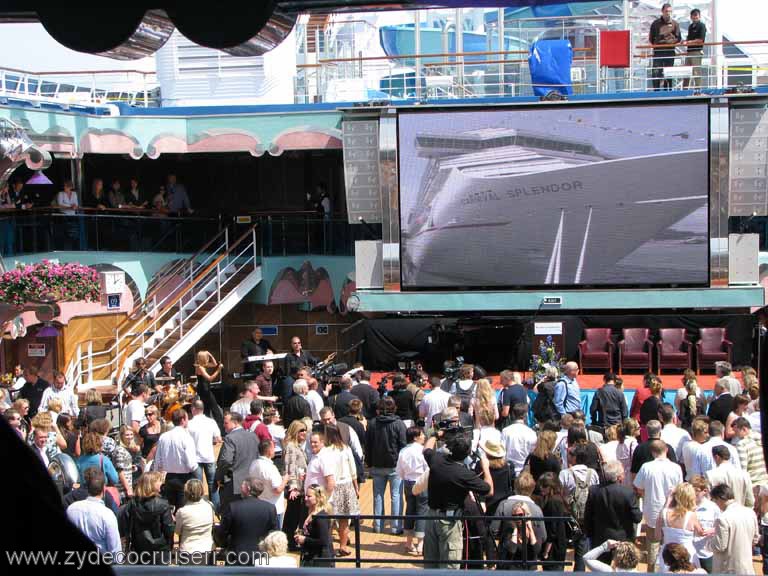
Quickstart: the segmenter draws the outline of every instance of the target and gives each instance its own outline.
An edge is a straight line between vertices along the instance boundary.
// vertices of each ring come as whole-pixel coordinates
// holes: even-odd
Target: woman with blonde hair
[[[640,427],[636,420],[627,417],[622,423],[617,430],[617,439],[619,443],[616,448],[616,458],[622,465],[624,469],[624,485],[633,489],[632,482],[631,465],[635,449],[638,447],[638,438],[640,431]]]
[[[327,517],[331,512],[331,507],[324,489],[317,484],[311,484],[306,491],[306,500],[308,515],[301,528],[295,536],[295,541],[302,548],[301,561],[301,567],[335,567],[331,528],[331,522]],[[319,558],[331,558],[331,560],[316,560]]]
[[[17,411],[21,418],[21,423],[19,429],[24,440],[27,440],[31,428],[31,424],[29,416],[30,404],[29,400],[23,398],[19,398],[13,402],[11,408]]]
[[[481,422],[487,423],[489,421],[493,424],[499,417],[499,413],[494,391],[489,380],[484,378],[477,381],[476,393],[475,397],[472,401],[469,412],[473,416],[475,428],[481,428]]]
[[[682,398],[679,390],[675,401],[678,405],[678,417],[680,426],[690,433],[693,421],[696,417],[705,414],[705,401],[703,395],[699,389],[695,374],[685,381],[684,388],[685,394]]]
[[[121,534],[127,541],[123,547],[124,551],[149,552],[158,552],[169,551],[173,545],[174,531],[174,523],[169,502],[160,496],[160,492],[163,480],[163,474],[159,472],[147,472],[140,477],[135,490],[135,497],[120,509],[118,520]],[[149,555],[140,555],[140,560]]]
[[[213,539],[212,534],[215,517],[213,506],[209,501],[203,498],[204,488],[203,482],[198,479],[191,479],[186,482],[184,487],[185,505],[176,511],[175,533],[179,536],[179,549],[186,552],[210,552],[213,547]]]
[[[135,433],[131,427],[127,426],[122,426],[120,430],[119,443],[131,456],[131,469],[132,483],[135,484],[143,471],[145,463],[141,452],[141,448],[136,441]]]
[[[542,430],[538,436],[536,444],[534,449],[528,457],[525,464],[528,468],[530,473],[537,482],[545,472],[552,472],[557,476],[561,470],[561,458],[554,453],[557,438],[556,433],[550,430]]]
[[[31,419],[32,431],[39,430],[47,434],[47,439],[45,448],[47,457],[50,459],[67,449],[67,442],[63,435],[60,433],[49,412],[39,412]],[[34,437],[31,433],[28,439],[28,443],[32,446]]]
[[[214,419],[220,429],[223,429],[223,414],[215,398],[211,392],[211,383],[218,380],[222,372],[223,364],[217,361],[209,351],[205,350],[197,351],[195,365],[195,373],[197,377],[197,392],[199,399],[204,403],[204,414]]]
[[[288,554],[288,540],[286,534],[281,531],[272,531],[263,539],[260,547],[262,552],[269,554],[269,567],[292,568],[296,568],[297,564],[296,559],[292,556]]]
[[[593,572],[638,572],[637,567],[641,558],[639,549],[634,543],[609,539],[601,545],[584,554],[583,558],[587,567]],[[610,565],[599,560],[600,556],[608,552],[612,552],[612,560]]]
[[[86,406],[81,409],[78,417],[77,424],[78,428],[86,428],[95,420],[105,418],[107,414],[107,407],[103,405],[101,393],[95,389],[89,389],[85,396]]]
[[[699,568],[699,561],[694,544],[694,536],[707,536],[711,531],[704,530],[700,524],[696,512],[696,493],[694,487],[689,482],[684,482],[675,487],[667,500],[667,504],[659,516],[656,527],[656,537],[661,543],[662,547],[669,544],[680,544],[688,551],[689,559],[695,566]],[[660,571],[669,571],[660,550],[659,556],[657,561]]]
[[[292,536],[295,529],[303,524],[305,517],[304,496],[302,488],[307,468],[307,457],[305,447],[309,428],[304,420],[294,420],[287,429],[283,445],[284,470],[289,479],[286,489],[287,498],[285,514],[283,520],[283,530],[287,535]]]

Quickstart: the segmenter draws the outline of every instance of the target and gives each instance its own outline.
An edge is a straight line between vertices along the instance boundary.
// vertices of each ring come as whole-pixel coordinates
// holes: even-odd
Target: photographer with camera
[[[464,529],[461,516],[465,500],[471,491],[478,496],[491,496],[493,492],[493,483],[487,458],[481,451],[478,455],[483,479],[463,464],[471,452],[471,437],[455,426],[455,420],[449,419],[453,424],[444,426],[442,417],[436,435],[427,440],[423,455],[429,467],[428,493],[429,515],[444,517],[440,519],[427,521],[424,545],[424,556],[427,568],[438,568],[459,569],[462,554]],[[444,440],[448,452],[436,451],[437,439]]]

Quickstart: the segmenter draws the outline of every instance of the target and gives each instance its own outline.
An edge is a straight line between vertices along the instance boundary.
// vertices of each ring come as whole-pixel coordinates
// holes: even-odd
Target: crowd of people
[[[760,433],[759,390],[754,369],[744,369],[740,381],[727,363],[718,363],[714,396],[706,398],[692,371],[686,371],[671,403],[666,403],[661,377],[648,373],[628,406],[620,378],[608,373],[584,414],[576,362],[549,368],[537,383],[525,383],[520,372],[502,371],[498,390],[466,363],[443,379],[415,370],[391,375],[391,389],[373,386],[370,372],[360,365],[327,383],[306,362],[317,362],[296,337],[280,371],[270,359],[253,368],[261,374],[243,385],[241,396],[225,411],[206,387],[222,368],[208,351],[197,353],[198,391],[189,404],[164,415],[151,397],[163,390],[160,379],[178,375],[167,357],[157,375],[148,374],[140,361],[126,386],[127,395],[120,430],[113,430],[98,392],[89,391],[82,407],[61,372],[48,385],[32,366],[25,369],[1,401],[6,420],[46,466],[62,452],[76,461],[79,478],[64,497],[69,519],[103,551],[200,552],[203,563],[212,561],[212,550],[224,550],[228,564],[251,564],[256,554],[266,551],[277,565],[298,565],[291,552],[299,553],[301,566],[333,566],[337,559],[352,555],[350,528],[360,514],[374,513],[373,532],[405,535],[402,553],[422,560],[429,567],[563,570],[572,560],[574,571],[635,571],[643,561],[649,571],[754,574],[753,555],[760,539],[759,523],[768,524],[768,481]],[[272,353],[272,347],[257,331],[242,353],[246,362],[256,352]],[[373,511],[362,510],[359,493],[364,482],[372,483]]]
[[[100,210],[149,209],[161,214],[192,214],[193,209],[185,186],[177,181],[176,175],[172,173],[167,176],[166,184],[160,186],[155,193],[146,191],[136,176],[130,177],[128,187],[124,189],[120,178],[112,178],[108,190],[105,186],[104,179],[97,177],[92,180],[90,193],[84,198],[79,198],[72,181],[64,180],[61,191],[54,194],[52,198],[46,195],[44,189],[38,185],[25,186],[23,179],[16,178],[10,182],[4,182],[0,188],[0,209],[9,209],[28,210],[34,208],[52,207],[71,212],[81,207],[91,208]]]

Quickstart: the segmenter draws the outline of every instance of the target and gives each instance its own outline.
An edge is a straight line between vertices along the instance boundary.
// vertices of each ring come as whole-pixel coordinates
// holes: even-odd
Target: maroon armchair
[[[661,328],[659,331],[660,339],[657,343],[658,364],[659,366],[658,372],[660,376],[663,369],[678,369],[682,370],[691,368],[691,343],[687,338],[685,328]]]
[[[647,328],[627,328],[622,330],[623,339],[618,343],[619,349],[619,373],[621,374],[624,369],[641,369],[645,372],[652,372],[652,356],[653,344],[650,339],[650,330]]]
[[[703,368],[714,369],[715,362],[722,361],[731,362],[732,346],[734,345],[728,340],[725,328],[700,328],[700,337],[696,344],[697,356],[696,366],[698,375]]]
[[[581,369],[585,371],[588,369],[598,369],[611,372],[613,371],[613,359],[614,345],[611,339],[611,330],[608,328],[587,328],[585,331],[585,338],[579,344],[579,361]]]

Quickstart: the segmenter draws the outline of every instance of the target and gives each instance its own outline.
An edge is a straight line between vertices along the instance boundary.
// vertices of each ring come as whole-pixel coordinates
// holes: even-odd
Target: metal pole
[[[463,38],[463,8],[456,8],[455,23],[456,53],[464,53]],[[464,56],[457,56],[457,83],[461,88],[463,94],[464,86]]]
[[[506,49],[505,36],[505,26],[504,19],[505,15],[504,8],[499,8],[497,13],[498,35],[498,50],[502,51]],[[504,96],[504,85],[505,81],[504,76],[505,66],[502,62],[499,66],[498,89],[498,96]],[[499,60],[505,60],[507,56],[502,56]]]
[[[414,51],[416,55],[421,55],[421,36],[420,31],[421,11],[417,10],[414,13],[414,24],[415,28],[414,33]],[[418,56],[415,60],[415,96],[417,100],[421,100],[421,60]]]
[[[361,520],[355,518],[354,523],[355,545],[355,568],[361,568],[361,550],[360,548],[361,544],[361,540],[360,531]]]
[[[719,4],[718,0],[710,0],[710,17],[712,25],[712,41],[717,43],[713,48],[711,61],[716,77],[716,87],[721,88],[728,83],[724,81],[723,73],[720,68],[724,62],[721,32],[720,31],[720,26],[718,22]]]

